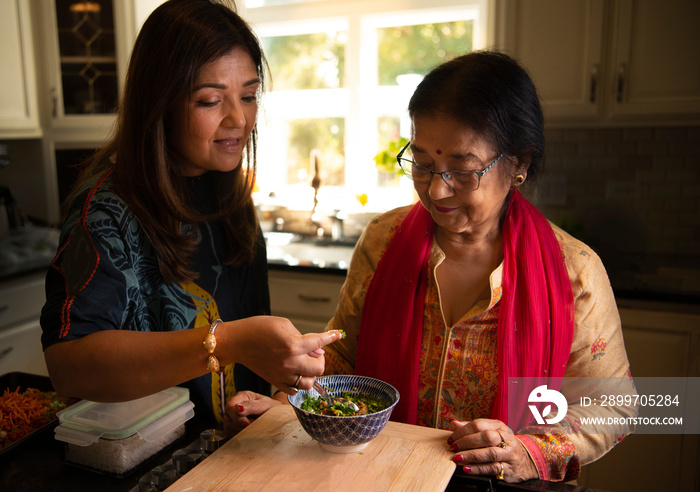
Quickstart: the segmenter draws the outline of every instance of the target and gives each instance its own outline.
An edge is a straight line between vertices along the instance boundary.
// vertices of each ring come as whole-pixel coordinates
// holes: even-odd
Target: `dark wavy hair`
[[[409,103],[409,114],[412,119],[416,116],[444,114],[467,126],[482,136],[498,149],[499,153],[514,157],[520,162],[529,162],[528,181],[536,178],[543,164],[544,154],[543,112],[535,86],[527,71],[512,58],[500,52],[483,50],[471,52],[448,61],[432,70],[417,87]]]
[[[189,204],[185,178],[182,174],[178,155],[170,140],[170,117],[179,102],[189,97],[202,66],[230,53],[234,48],[243,48],[251,57],[257,69],[262,92],[268,66],[259,42],[249,25],[230,7],[208,0],[169,0],[154,10],[142,26],[133,48],[119,110],[116,129],[112,140],[87,163],[76,189],[108,169],[112,169],[115,191],[126,204],[145,232],[156,251],[161,272],[166,282],[172,283],[195,279],[198,275],[190,269],[193,255],[197,248],[196,226],[193,233],[183,234],[183,225],[218,219],[223,224],[227,243],[227,264],[244,264],[252,262],[258,241],[258,226],[252,196],[256,173],[257,126],[253,130],[246,144],[243,161],[235,170],[223,173],[218,181],[218,210],[211,214],[203,214],[191,209]]]

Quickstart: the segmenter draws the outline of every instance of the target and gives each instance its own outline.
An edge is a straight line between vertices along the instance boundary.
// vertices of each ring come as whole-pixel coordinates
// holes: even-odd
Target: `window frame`
[[[286,162],[286,145],[273,144],[268,132],[275,132],[289,120],[304,118],[345,117],[345,184],[342,190],[321,189],[318,196],[352,197],[361,193],[368,193],[376,199],[369,201],[378,211],[414,201],[413,190],[409,181],[402,179],[398,188],[380,188],[376,185],[378,172],[373,159],[378,150],[378,133],[376,123],[381,116],[393,116],[401,119],[401,135],[408,137],[409,122],[406,114],[397,114],[393,107],[406,107],[414,87],[377,86],[377,48],[376,28],[470,19],[474,19],[473,49],[481,49],[493,44],[493,26],[494,0],[413,0],[408,6],[406,0],[323,0],[264,6],[250,8],[242,7],[240,11],[260,37],[310,33],[346,28],[348,37],[345,56],[345,83],[343,88],[296,91],[270,91],[264,96],[259,117],[261,167],[258,180],[264,184],[264,190],[272,189],[276,193],[293,185],[286,183],[286,173],[271,171],[265,168],[265,162]],[[279,100],[285,101],[283,114],[273,112]],[[322,106],[322,111],[309,111]],[[274,88],[274,72],[271,80]],[[293,194],[298,196],[298,189]]]

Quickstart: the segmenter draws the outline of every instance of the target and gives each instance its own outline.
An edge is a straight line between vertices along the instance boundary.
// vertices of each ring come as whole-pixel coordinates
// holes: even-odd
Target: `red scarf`
[[[525,393],[508,390],[509,377],[536,377],[558,390],[555,383],[565,372],[573,336],[573,297],[570,281],[559,245],[549,223],[539,211],[514,190],[503,224],[503,239],[504,261],[501,304],[497,330],[499,381],[491,418],[500,420],[517,430],[530,418]],[[434,230],[434,221],[419,201],[410,211],[381,258],[367,292],[362,316],[355,373],[374,377],[392,384],[400,392],[400,400],[392,414],[392,420],[417,424],[418,385],[428,261]],[[509,395],[515,421],[509,423]]]

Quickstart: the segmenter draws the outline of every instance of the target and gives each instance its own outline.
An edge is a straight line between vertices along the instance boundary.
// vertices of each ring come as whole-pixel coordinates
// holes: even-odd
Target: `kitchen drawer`
[[[43,273],[17,279],[0,284],[0,328],[4,328],[19,322],[31,319],[38,319],[45,300],[45,291],[44,287],[45,277]]]
[[[334,315],[338,302],[340,291],[345,278],[344,276],[304,274],[292,272],[278,272],[270,271],[269,281],[272,315],[292,318],[296,317],[327,322]]]
[[[0,375],[12,372],[21,372],[48,376],[41,343],[41,329],[38,320],[34,320],[6,329],[0,330]]]

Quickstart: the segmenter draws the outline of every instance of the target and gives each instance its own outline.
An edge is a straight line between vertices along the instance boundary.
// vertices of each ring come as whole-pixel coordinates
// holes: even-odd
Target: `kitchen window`
[[[453,57],[487,45],[487,1],[468,2],[452,0],[418,0],[411,2],[409,11],[406,2],[363,0],[247,0],[243,15],[253,26],[262,41],[272,74],[272,85],[263,99],[258,124],[260,130],[259,167],[256,198],[259,204],[273,199],[291,209],[311,210],[314,205],[314,190],[311,184],[315,173],[321,178],[317,210],[380,211],[413,202],[413,189],[409,180],[375,166],[374,156],[402,137],[409,138],[410,125],[406,112],[408,101],[417,83],[435,66]]]

